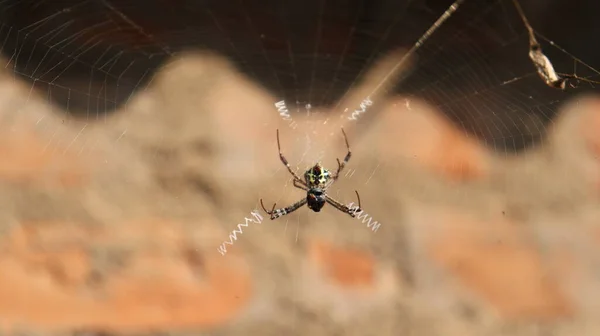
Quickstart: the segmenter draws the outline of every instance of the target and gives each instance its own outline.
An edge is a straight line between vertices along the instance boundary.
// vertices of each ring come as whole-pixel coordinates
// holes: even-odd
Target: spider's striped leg
[[[356,217],[356,213],[362,211],[361,207],[360,206],[360,197],[359,200],[359,206],[357,207],[350,208],[347,206],[339,202],[327,195],[326,196],[326,201],[340,211],[349,214],[352,218]]]
[[[343,128],[342,127],[342,131],[347,148],[348,151],[343,161],[341,163],[339,159],[336,159],[338,164],[338,168],[336,173],[335,174],[332,178],[333,181],[337,180],[341,172],[349,161],[351,157],[351,152],[349,144],[347,138],[346,134]]]
[[[260,201],[264,211],[269,215],[271,220],[278,218],[291,213],[307,203],[307,199],[303,197],[303,199],[287,207],[278,209],[275,209],[276,204],[274,204],[272,210],[270,211],[266,210],[262,201],[262,198]]]
[[[285,165],[289,172],[294,178],[294,179],[299,181],[301,184],[305,185],[305,183],[291,168],[288,161],[282,153],[280,144],[279,135],[279,131],[277,128],[277,140],[279,155],[281,162]]]

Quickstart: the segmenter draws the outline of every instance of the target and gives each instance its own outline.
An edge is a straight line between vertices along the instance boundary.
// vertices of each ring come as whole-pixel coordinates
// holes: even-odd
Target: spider
[[[326,191],[339,177],[340,173],[351,158],[351,153],[346,134],[342,127],[342,131],[348,152],[342,162],[337,158],[338,168],[336,173],[332,175],[329,170],[325,169],[319,162],[305,172],[303,180],[292,170],[287,160],[282,153],[279,138],[279,130],[277,130],[277,141],[280,159],[293,177],[293,186],[307,192],[307,196],[299,201],[285,208],[275,209],[276,202],[270,212],[264,206],[262,199],[260,199],[261,205],[264,211],[270,216],[271,220],[278,218],[291,213],[303,206],[307,204],[309,208],[315,212],[319,212],[327,202],[338,210],[356,218],[356,213],[361,211],[360,197],[357,191],[355,191],[358,199],[358,208],[354,207],[350,208],[327,195]]]
[[[592,84],[600,84],[600,82],[581,77],[574,74],[573,75],[556,72],[551,61],[543,52],[541,47],[536,38],[536,34],[525,14],[518,0],[512,0],[528,32],[529,40],[529,57],[536,68],[538,74],[547,85],[555,89],[565,90],[568,82],[571,88],[577,88],[578,82],[586,82]]]

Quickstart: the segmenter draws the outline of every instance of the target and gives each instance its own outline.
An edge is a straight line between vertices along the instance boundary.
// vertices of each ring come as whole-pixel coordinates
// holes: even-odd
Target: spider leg
[[[326,202],[333,206],[340,211],[346,213],[352,217],[356,217],[356,212],[358,212],[362,211],[361,207],[360,206],[360,197],[358,197],[359,199],[359,204],[358,208],[355,207],[351,208],[339,202],[327,195],[326,196]]]
[[[266,210],[262,201],[262,199],[260,200],[263,210],[269,215],[271,220],[281,217],[295,211],[296,210],[307,203],[307,199],[303,197],[303,199],[287,207],[283,208],[275,209],[276,203],[272,207],[271,211]]]
[[[333,181],[336,181],[339,177],[339,175],[349,161],[351,157],[351,152],[347,136],[343,128],[342,127],[342,131],[346,145],[348,151],[343,161],[341,163],[339,159],[336,159],[338,164],[338,168],[335,174],[332,178]]]
[[[355,190],[355,192],[357,196],[358,204],[358,208],[359,210],[362,209],[360,198],[360,196],[357,190]]]
[[[271,211],[266,210],[266,208],[265,208],[261,197],[260,202],[262,207],[265,212],[266,213],[270,215],[273,213],[276,205],[276,203],[274,203],[272,208]]]
[[[307,187],[303,184],[297,184],[298,182],[302,182],[304,181],[294,179],[293,183],[295,188],[301,189],[307,191],[308,191]]]
[[[560,73],[556,73],[564,79],[566,80],[570,79],[572,80],[585,82],[593,84],[600,84],[600,81],[591,80],[587,78],[583,77],[580,77],[576,75],[570,74]]]
[[[305,185],[304,181],[302,181],[299,177],[291,168],[288,161],[282,153],[280,143],[279,135],[279,131],[277,128],[277,142],[280,160],[285,165],[289,172],[294,178],[294,179],[299,181],[301,184]]]

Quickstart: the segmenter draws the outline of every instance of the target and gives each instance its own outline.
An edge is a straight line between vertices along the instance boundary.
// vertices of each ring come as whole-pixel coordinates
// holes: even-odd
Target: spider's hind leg
[[[307,199],[303,197],[303,199],[287,207],[283,208],[275,209],[276,204],[275,202],[271,210],[271,211],[266,210],[262,201],[262,198],[260,201],[264,211],[269,215],[271,220],[284,216],[291,213],[295,211],[307,203]]]
[[[352,217],[356,217],[356,213],[362,211],[360,207],[360,197],[359,200],[359,206],[357,207],[353,207],[351,208],[337,201],[329,196],[326,196],[326,202],[333,206],[340,211],[346,213]]]

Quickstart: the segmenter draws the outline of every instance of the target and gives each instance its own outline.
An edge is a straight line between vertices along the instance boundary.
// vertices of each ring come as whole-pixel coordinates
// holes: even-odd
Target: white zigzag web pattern
[[[370,228],[374,233],[378,230],[381,225],[382,224],[375,221],[371,222],[373,218],[366,213],[362,209],[358,211],[359,207],[354,205],[352,201],[349,205],[348,203],[348,208],[353,209],[354,209],[354,213],[357,215],[356,218],[361,220],[363,224],[367,222],[367,228]],[[361,218],[362,215],[362,220]]]
[[[289,126],[294,130],[297,126],[296,122],[292,120],[291,115],[290,117],[289,111],[284,100],[277,102],[274,104],[278,111],[281,117],[285,120],[289,122]]]
[[[373,103],[369,97],[366,97],[360,104],[360,109],[355,110],[350,117],[347,118],[350,120],[357,120],[359,116],[367,111],[368,107],[372,105]]]
[[[225,244],[233,245],[233,242],[237,240],[237,235],[239,232],[240,236],[243,232],[241,227],[247,227],[250,222],[258,223],[262,223],[263,217],[259,214],[258,210],[255,210],[250,213],[254,218],[254,220],[250,218],[245,217],[245,223],[237,225],[237,229],[232,231],[229,235],[229,241],[224,241],[217,249],[220,254],[224,256],[227,252]]]

